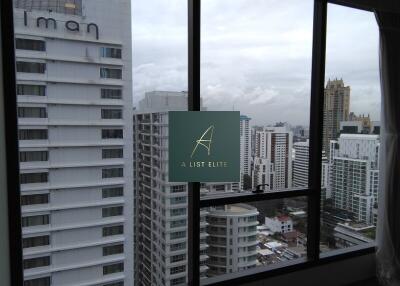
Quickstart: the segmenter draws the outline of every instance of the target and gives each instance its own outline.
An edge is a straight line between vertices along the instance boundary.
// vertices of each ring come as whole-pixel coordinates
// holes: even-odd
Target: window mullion
[[[320,225],[320,211],[321,189],[322,142],[323,124],[324,88],[325,66],[326,34],[327,8],[327,0],[314,0],[313,36],[312,63],[311,93],[310,122],[309,179],[310,196],[308,196],[308,210],[307,257],[311,260],[319,260]]]

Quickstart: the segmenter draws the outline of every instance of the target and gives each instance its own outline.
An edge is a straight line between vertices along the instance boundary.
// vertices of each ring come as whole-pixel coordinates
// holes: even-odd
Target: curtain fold
[[[380,70],[382,101],[381,118],[380,175],[379,201],[377,231],[377,275],[382,285],[393,286],[400,286],[400,141],[399,137],[400,131],[400,14],[384,12],[376,12],[375,15],[379,26],[380,34]]]

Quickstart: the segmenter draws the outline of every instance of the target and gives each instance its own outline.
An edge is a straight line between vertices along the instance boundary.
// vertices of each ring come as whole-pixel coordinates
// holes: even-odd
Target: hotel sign
[[[195,111],[191,112],[179,111],[170,111],[169,116],[169,182],[240,182],[240,115],[238,111]]]

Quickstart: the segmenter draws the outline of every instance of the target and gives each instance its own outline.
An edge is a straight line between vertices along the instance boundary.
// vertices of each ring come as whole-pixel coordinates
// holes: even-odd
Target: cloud
[[[202,36],[201,95],[205,106],[210,110],[239,110],[252,118],[252,124],[269,124],[279,121],[287,121],[293,124],[308,124],[310,103],[313,1],[285,0],[232,0],[228,1],[202,0]],[[143,97],[146,91],[156,90],[187,91],[187,10],[186,1],[178,0],[133,1],[133,65],[134,105]],[[343,78],[346,84],[351,86],[351,109],[357,113],[370,113],[375,120],[379,118],[380,100],[378,65],[378,30],[372,13],[329,4],[326,73],[326,78]]]

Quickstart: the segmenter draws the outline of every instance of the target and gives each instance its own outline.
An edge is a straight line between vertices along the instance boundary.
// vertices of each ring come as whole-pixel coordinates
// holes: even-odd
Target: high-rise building
[[[293,139],[292,132],[288,131],[287,127],[266,127],[262,130],[255,131],[255,151],[253,175],[253,187],[262,184],[269,184],[263,189],[272,190],[290,188],[292,185],[292,144]]]
[[[187,202],[187,183],[170,183],[168,179],[168,111],[187,110],[187,92],[174,92],[154,91],[146,93],[145,98],[140,101],[137,109],[134,113],[134,155],[135,217],[135,260],[142,262],[137,264],[135,270],[136,274],[135,281],[137,285],[186,285],[187,281]],[[207,258],[206,253],[206,223],[205,219],[206,211],[201,211],[201,276],[204,277],[207,269],[205,262]]]
[[[258,212],[255,207],[245,204],[236,204],[217,207],[213,207],[208,210],[207,219],[208,224],[207,229],[208,236],[207,241],[209,247],[207,251],[209,258],[207,262],[208,269],[207,276],[213,276],[242,271],[256,267],[257,263],[257,227],[258,223],[257,218]]]
[[[329,157],[329,148],[330,140],[335,140],[338,138],[340,131],[340,121],[349,121],[350,95],[350,86],[345,86],[342,79],[337,79],[333,80],[328,80],[324,93],[324,116],[323,139],[323,149]]]
[[[355,221],[370,224],[376,223],[373,211],[376,206],[378,193],[379,161],[379,135],[349,134],[341,134],[338,141],[331,141],[332,158],[330,163],[332,168],[331,173],[331,188],[334,207],[352,213]]]
[[[309,163],[309,140],[306,141],[293,143],[293,147],[295,155],[293,162],[293,187],[308,187]],[[321,187],[325,189],[328,185],[329,176],[328,173],[328,162],[323,151],[321,171]]]
[[[240,184],[240,188],[248,187],[251,188],[251,186],[245,185],[245,182],[251,182],[251,133],[250,122],[251,118],[242,114],[240,117],[240,170],[241,174],[240,178],[241,180]]]
[[[15,0],[15,13],[16,57],[21,191],[24,277],[26,285],[133,285],[133,208],[132,163],[132,121],[131,10],[130,1],[124,0],[118,1],[118,5],[110,5],[108,0],[52,1]]]

